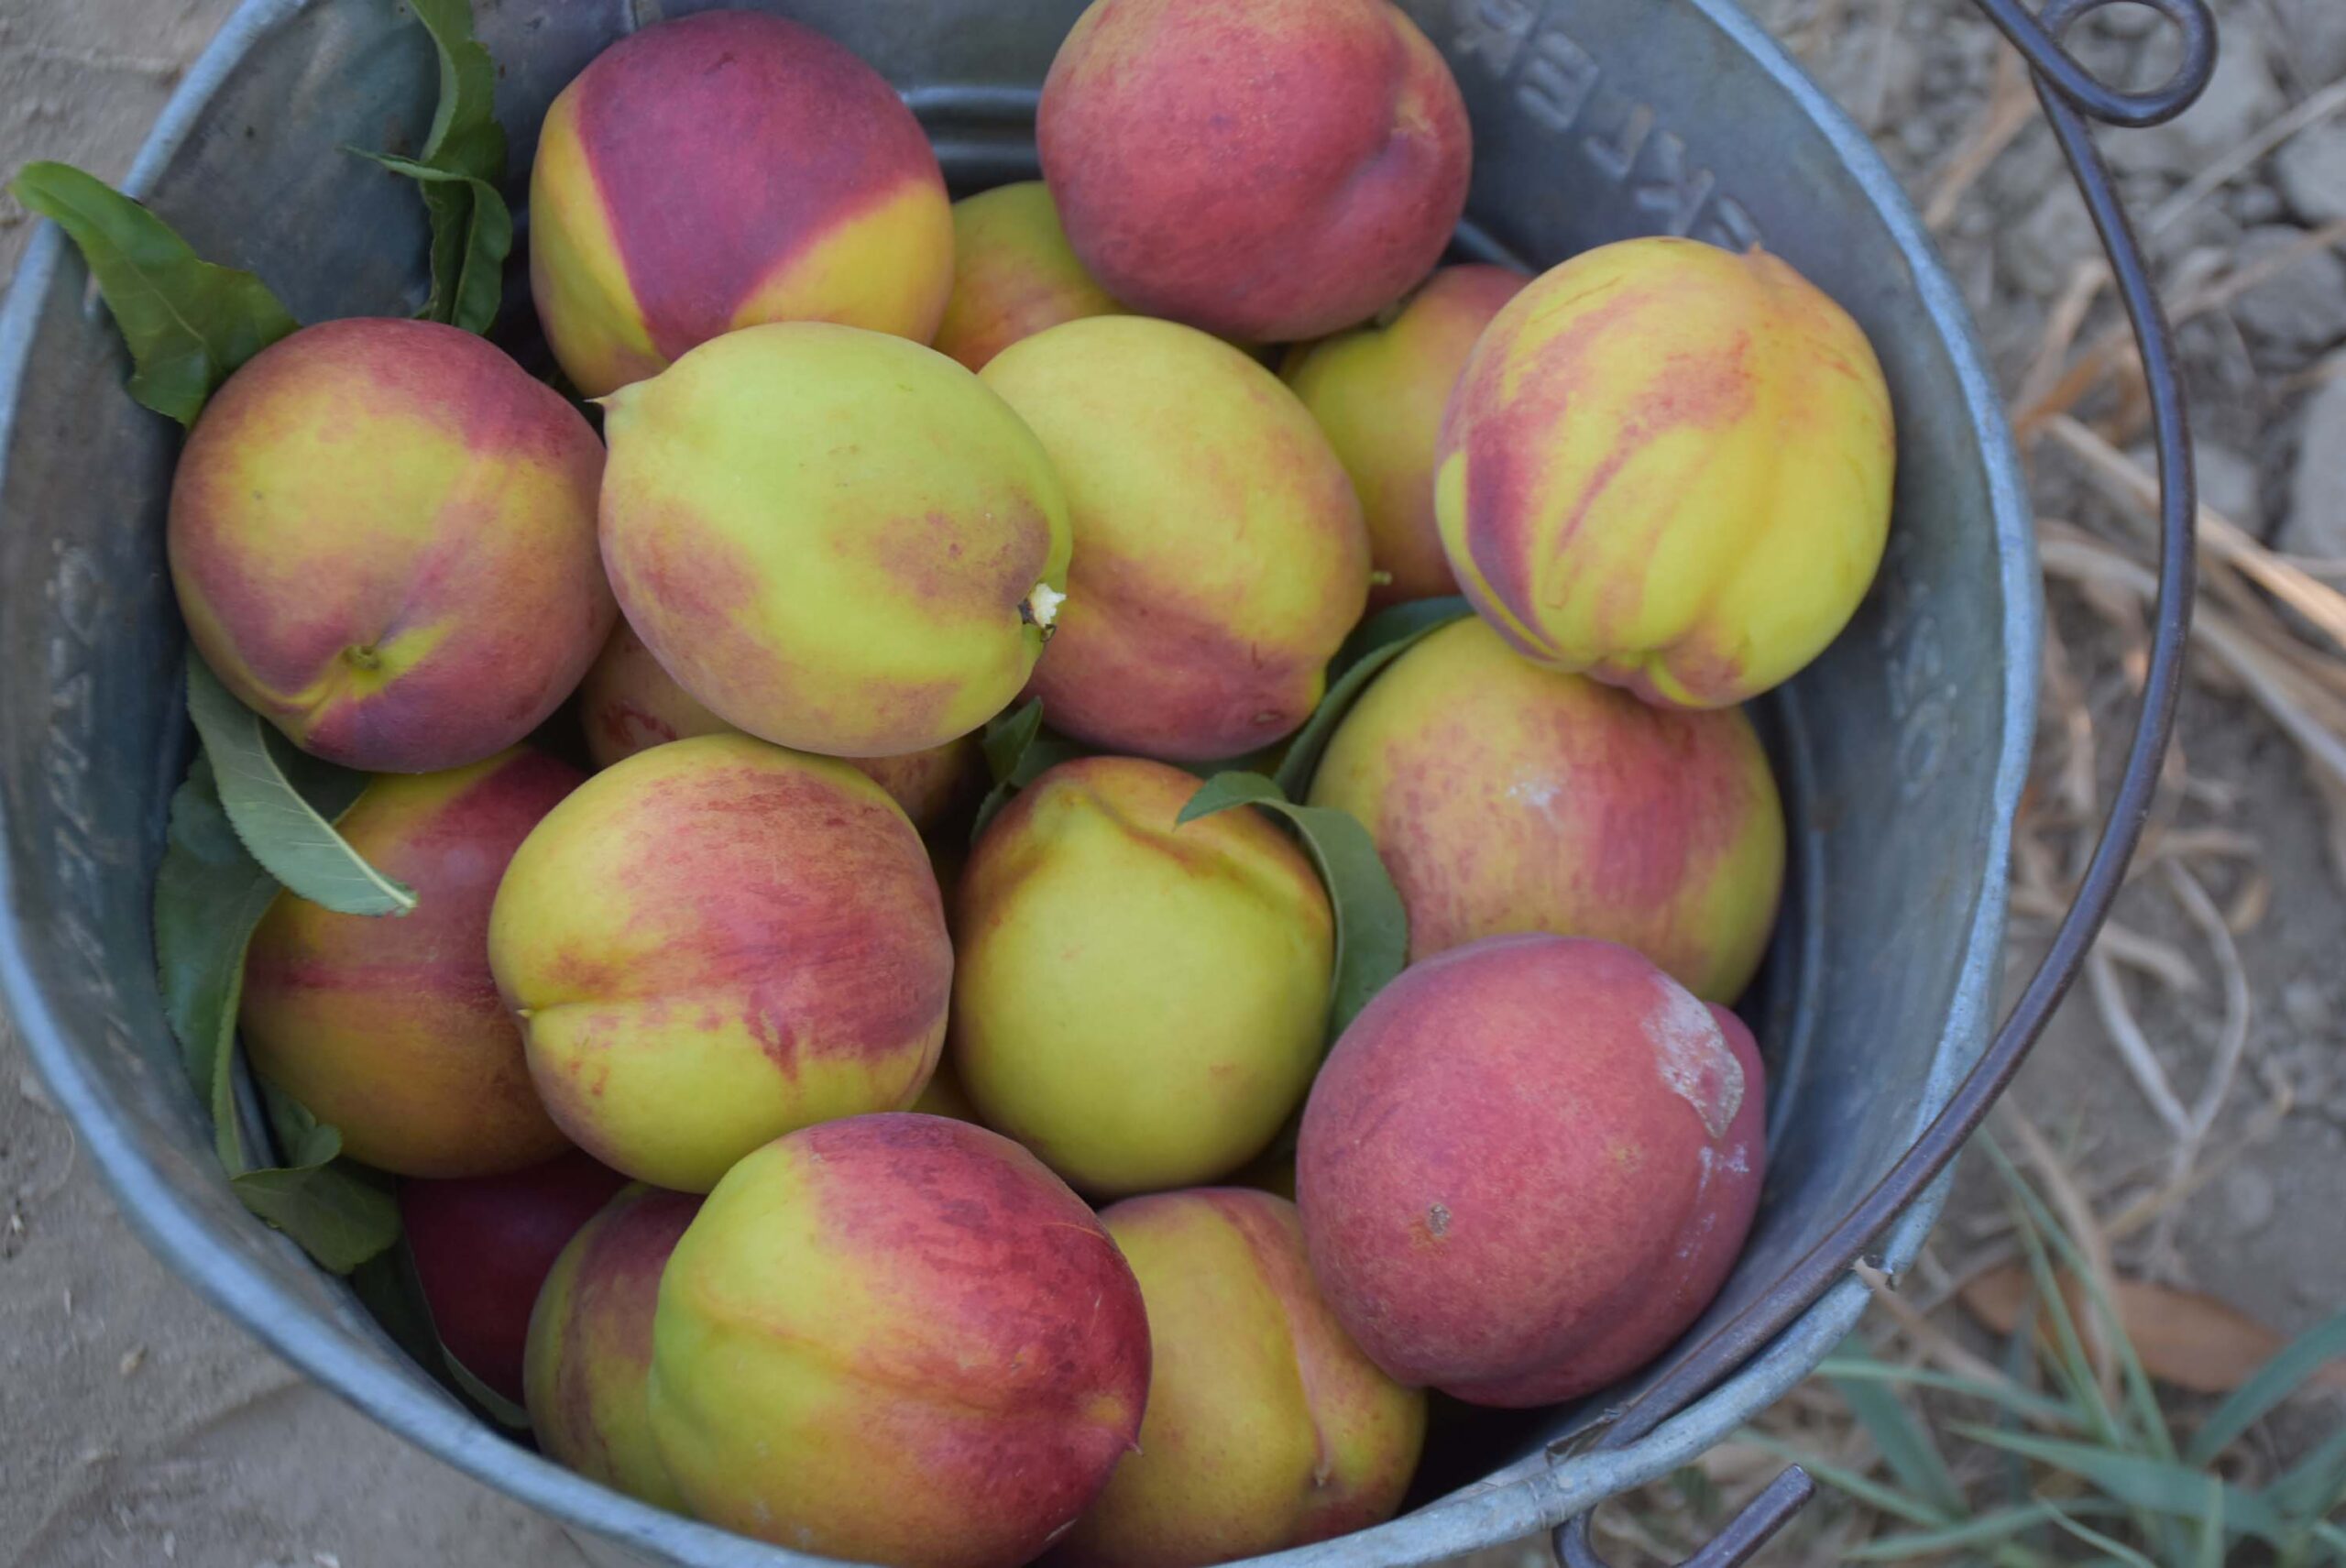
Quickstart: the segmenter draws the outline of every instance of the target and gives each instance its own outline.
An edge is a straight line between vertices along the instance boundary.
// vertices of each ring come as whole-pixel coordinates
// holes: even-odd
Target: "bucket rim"
[[[129,1227],[195,1291],[282,1358],[374,1420],[487,1486],[543,1511],[563,1525],[665,1561],[718,1568],[811,1568],[838,1562],[749,1539],[639,1502],[564,1469],[498,1434],[428,1378],[350,1353],[345,1333],[224,1243],[126,1130],[113,1096],[85,1067],[33,969],[13,867],[0,855],[0,998],[36,1068],[75,1127]],[[1910,199],[1863,131],[1735,0],[1685,0],[1775,83],[1825,140],[1884,223],[1960,384],[1985,475],[2002,603],[2002,729],[1976,897],[1957,985],[1910,1136],[1926,1125],[1986,1046],[1992,1016],[2006,914],[2012,825],[2033,753],[2044,609],[2032,514],[2010,425],[1968,310]],[[1856,1326],[1871,1297],[1863,1281],[1842,1279],[1727,1380],[1641,1440],[1618,1449],[1551,1459],[1537,1453],[1403,1518],[1335,1540],[1248,1560],[1273,1568],[1350,1568],[1420,1563],[1540,1531],[1688,1461],[1791,1389]],[[222,87],[258,43],[320,0],[243,0],[175,89],[122,184],[135,197],[148,192]],[[26,367],[65,250],[60,230],[38,223],[0,312],[0,492],[4,494]],[[1943,1177],[1899,1219],[1880,1249],[1893,1276],[1910,1264],[1944,1208],[1952,1177]]]

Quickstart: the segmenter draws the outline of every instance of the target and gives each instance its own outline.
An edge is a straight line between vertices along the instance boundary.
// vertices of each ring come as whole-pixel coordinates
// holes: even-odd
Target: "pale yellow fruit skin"
[[[488,954],[499,992],[521,1021],[532,1078],[555,1123],[600,1161],[672,1190],[707,1191],[739,1157],[784,1133],[829,1119],[903,1107],[926,1085],[942,1046],[953,959],[933,873],[915,828],[877,784],[842,761],[789,752],[742,735],[708,735],[652,748],[590,778],[532,831],[510,864],[489,916]]]
[[[963,1085],[986,1124],[1021,1140],[1080,1190],[1113,1196],[1214,1180],[1263,1150],[1308,1088],[1321,1049],[1333,956],[1333,918],[1320,882],[1303,853],[1262,815],[1247,807],[1174,827],[1198,780],[1171,767],[1128,758],[1087,758],[1051,769],[1005,809],[978,843],[957,893],[959,954],[949,1051]]]
[[[1427,1397],[1391,1380],[1351,1342],[1313,1284],[1294,1203],[1265,1192],[1217,1187],[1129,1199],[1101,1216],[1138,1278],[1148,1316],[1154,1365],[1138,1450],[1120,1461],[1101,1497],[1049,1557],[1060,1568],[1189,1568],[1308,1544],[1388,1519],[1406,1492],[1423,1444]]]
[[[1036,587],[1065,588],[1070,537],[1066,503],[1049,458],[1010,407],[949,358],[898,337],[828,324],[793,322],[735,331],[696,348],[665,371],[604,399],[609,456],[601,494],[600,532],[604,558],[628,620],[664,669],[702,705],[739,729],[795,749],[836,756],[889,757],[939,746],[977,729],[1016,696],[1043,646]]]
[[[1816,657],[1848,621],[1877,571],[1890,521],[1896,445],[1889,391],[1871,345],[1847,313],[1781,260],[1760,251],[1739,255],[1685,239],[1646,238],[1604,247],[1571,259],[1534,282],[1496,316],[1469,361],[1445,416],[1435,493],[1442,543],[1464,592],[1517,650],[1541,663],[1627,686],[1651,701],[1698,708],[1732,706],[1781,684]]]
[[[1091,277],[1069,246],[1047,186],[1037,180],[1004,185],[964,198],[953,204],[955,269],[953,289],[933,345],[976,372],[1009,345],[1064,322],[1124,311]]]

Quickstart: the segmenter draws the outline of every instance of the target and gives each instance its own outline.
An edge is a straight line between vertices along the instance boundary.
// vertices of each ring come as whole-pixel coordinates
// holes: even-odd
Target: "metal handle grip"
[[[2121,780],[2078,892],[2043,962],[1983,1055],[1913,1146],[1815,1246],[1746,1310],[1710,1333],[1621,1412],[1593,1446],[1617,1449],[1644,1436],[1702,1395],[1784,1329],[1854,1265],[1879,1236],[1950,1164],[2012,1080],[2080,970],[2117,896],[2145,826],[2174,724],[2189,633],[2196,572],[2196,489],[2187,415],[2169,327],[2147,263],[2088,125],[2092,119],[2129,127],[2158,124],[2185,111],[2205,88],[2215,65],[2218,29],[2204,0],[2143,0],[2178,27],[2184,60],[2169,82],[2147,92],[2121,92],[2099,82],[2066,52],[2058,38],[2078,17],[2121,0],[2053,0],[2035,16],[2014,0],[1978,1],[2030,66],[2040,103],[2090,211],[2139,349],[2149,396],[2161,484],[2159,591],[2144,693]],[[1735,1568],[1782,1527],[1814,1492],[1814,1483],[1795,1466],[1781,1475],[1687,1563],[1687,1568]],[[1606,1568],[1589,1539],[1589,1513],[1558,1525],[1553,1543],[1563,1568]]]

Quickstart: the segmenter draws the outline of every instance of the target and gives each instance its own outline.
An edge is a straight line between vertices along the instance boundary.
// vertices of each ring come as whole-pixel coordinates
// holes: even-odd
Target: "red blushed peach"
[[[672,1252],[701,1206],[700,1199],[638,1184],[619,1193],[579,1229],[547,1274],[527,1321],[526,1408],[541,1451],[571,1470],[654,1505],[682,1512],[683,1504],[659,1457],[650,1421],[648,1386],[653,1351],[655,1311],[663,1273]]]
[[[1767,758],[1749,720],[1739,710],[1664,710],[1591,679],[1539,667],[1515,654],[1485,623],[1471,618],[1435,632],[1383,673],[1336,730],[1311,784],[1310,803],[1349,811],[1371,832],[1409,912],[1411,955],[1420,959],[1485,937],[1537,930],[1631,945],[1706,1001],[1733,1002],[1757,971],[1775,923],[1787,850],[1781,801]]]
[[[1573,1398],[1617,1381],[1665,1347],[1698,1317],[1730,1271],[1755,1212],[1762,1174],[1762,1073],[1749,1033],[1726,1010],[1705,1004],[1627,948],[1545,935],[1491,938],[1412,967],[1361,1013],[1331,1054],[1304,1113],[1299,1155],[1299,1198],[1313,1274],[1347,1332],[1388,1375],[1479,1404],[1528,1408]]]
[[[1233,346],[1168,321],[1103,316],[1066,323],[1014,345],[990,363],[981,378],[1032,429],[1053,462],[1069,502],[1075,548],[1054,636],[1034,670],[1032,685],[1056,729],[1094,747],[1178,762],[1238,757],[1277,741],[1303,724],[1325,691],[1324,668],[1363,611],[1369,580],[1368,542],[1349,478],[1310,414],[1276,377]]]
[[[1465,206],[1472,140],[1461,93],[1442,57],[1398,7],[1378,0],[1096,0],[1069,32],[1045,82],[1037,125],[1042,166],[1074,250],[1107,291],[1135,309],[1242,340],[1290,341],[1318,337],[1369,318],[1432,270]]]
[[[886,81],[839,44],[791,21],[745,11],[710,11],[649,27],[606,49],[554,100],[545,120],[531,181],[531,279],[538,313],[557,358],[582,393],[596,397],[655,373],[698,344],[747,325],[794,319],[832,322],[929,342],[952,288],[953,227],[942,175],[924,132]]]
[[[1371,589],[1371,608],[1458,592],[1442,547],[1434,505],[1434,473],[1443,410],[1474,344],[1489,322],[1529,280],[1511,268],[1471,264],[1442,269],[1391,317],[1292,351],[1281,374],[1317,420],[1351,477],[1360,498],[1379,577]]]
[[[1086,1206],[1024,1149],[984,1129],[932,1116],[885,1113],[829,1123],[781,1138],[740,1161],[716,1189],[672,1255],[660,1288],[650,1393],[652,1431],[668,1474],[698,1518],[801,1551],[903,1568],[1015,1568],[1032,1559],[1091,1502],[1139,1430],[1149,1381],[1148,1330],[1141,1293],[1122,1255]]]
[[[795,1127],[910,1102],[934,1069],[942,1043],[954,960],[926,850],[901,809],[869,778],[835,760],[798,755],[740,735],[704,736],[651,749],[592,777],[529,836],[508,868],[488,924],[488,957],[499,989],[523,1024],[530,1069],[553,1117],[596,1157],[638,1179],[679,1190],[707,1191],[740,1157]]]
[[[1069,321],[1124,312],[1085,270],[1069,247],[1048,189],[1039,181],[998,187],[961,200],[953,206],[956,237],[955,284],[933,346],[977,372],[1012,343]]]
[[[167,536],[173,585],[193,643],[225,685],[308,752],[363,772],[417,773],[466,766],[521,740],[571,694],[610,627],[616,611],[597,549],[596,510],[604,452],[586,421],[561,397],[477,336],[433,323],[360,318],[330,322],[298,332],[255,356],[209,401],[184,447],[173,482]]]
[[[499,878],[523,839],[580,782],[570,765],[532,751],[514,751],[463,769],[421,776],[384,776],[371,783],[336,825],[344,839],[376,868],[416,890],[418,905],[404,918],[380,919],[333,913],[284,891],[262,918],[247,950],[239,1024],[255,1071],[341,1132],[345,1154],[402,1177],[459,1178],[509,1172],[551,1157],[567,1146],[532,1088],[519,1033],[499,1002],[489,965],[488,928]]]
[[[1137,1451],[1121,1459],[1101,1497],[1055,1547],[1048,1560],[1066,1568],[1196,1568],[1323,1541],[1388,1519],[1408,1488],[1423,1442],[1426,1398],[1390,1380],[1353,1344],[1312,1283],[1294,1204],[1260,1191],[1207,1189],[1131,1199],[1104,1212],[1101,1220],[1135,1272],[1146,1306],[1154,1360]]]
[[[666,673],[631,628],[621,620],[580,687],[581,715],[589,752],[598,766],[607,767],[652,746],[705,734],[740,733],[696,700]],[[981,759],[975,738],[965,737],[937,747],[896,757],[843,760],[881,784],[924,834],[938,827],[970,794]]]
[[[401,1225],[433,1323],[446,1350],[481,1382],[516,1402],[523,1398],[523,1363],[531,1310],[547,1273],[573,1235],[627,1180],[575,1149],[550,1161],[504,1175],[445,1180],[410,1179],[398,1190]]]

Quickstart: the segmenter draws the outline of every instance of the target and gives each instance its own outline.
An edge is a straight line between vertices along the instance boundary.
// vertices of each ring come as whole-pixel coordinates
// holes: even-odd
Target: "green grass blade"
[[[2044,1504],[2034,1502],[1980,1515],[1944,1528],[1902,1532],[1880,1537],[1843,1550],[1840,1556],[1848,1561],[1908,1562],[1915,1558],[2004,1543],[2023,1530],[2050,1519]]]
[[[2325,1518],[2346,1494],[2346,1422],[2342,1424],[2264,1491],[2264,1497],[2286,1521],[2313,1521]]]
[[[1956,1522],[1923,1501],[1861,1474],[1818,1459],[1755,1429],[1745,1429],[1738,1438],[1803,1467],[1817,1480],[1880,1512],[1926,1529],[1947,1529]]]
[[[1871,1438],[1878,1451],[1902,1486],[1944,1514],[1961,1518],[1969,1508],[1964,1493],[1930,1436],[1891,1387],[1885,1382],[1830,1376],[1828,1380]]]
[[[1984,1445],[2012,1453],[2087,1480],[2113,1498],[2149,1514],[2204,1522],[2215,1496],[2208,1488],[2209,1476],[2180,1465],[2091,1443],[2001,1431],[1970,1423],[1958,1423],[1950,1430]],[[2277,1545],[2286,1534],[2277,1510],[2262,1497],[2233,1487],[2222,1486],[2220,1499],[2228,1530],[2251,1533]]]
[[[2346,1354],[2346,1310],[2342,1310],[2304,1333],[2270,1360],[2212,1411],[2196,1432],[2185,1453],[2185,1462],[2199,1468],[2209,1464],[2245,1431],[2284,1401],[2330,1362]]]
[[[2074,1425],[2076,1414],[2068,1406],[2023,1387],[2015,1381],[2000,1383],[1933,1370],[1836,1355],[1820,1364],[1818,1373],[1831,1378],[1918,1387],[1964,1396],[1997,1405],[2028,1420],[2053,1425]]]
[[[2156,1563],[2132,1548],[2088,1527],[2054,1504],[2047,1502],[2043,1504],[2051,1521],[2069,1534],[2101,1552],[2110,1560],[2124,1564],[2129,1568],[2161,1568]]]

